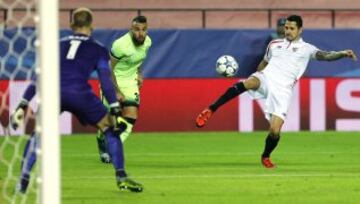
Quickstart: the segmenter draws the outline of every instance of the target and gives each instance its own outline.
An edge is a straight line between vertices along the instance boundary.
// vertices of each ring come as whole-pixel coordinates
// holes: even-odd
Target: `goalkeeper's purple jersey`
[[[115,90],[112,83],[111,76],[111,69],[109,66],[109,54],[107,49],[90,37],[82,34],[75,34],[64,37],[60,41],[60,74],[61,92],[92,92],[91,86],[88,83],[90,76],[93,71],[97,71],[103,92],[105,96],[109,101],[111,103],[116,102]]]

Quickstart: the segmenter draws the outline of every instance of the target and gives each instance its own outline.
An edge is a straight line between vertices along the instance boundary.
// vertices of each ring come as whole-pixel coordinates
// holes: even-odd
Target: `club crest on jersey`
[[[293,52],[297,52],[299,48],[297,47],[293,47],[292,50]]]
[[[277,48],[280,49],[283,47],[280,45],[278,45]]]

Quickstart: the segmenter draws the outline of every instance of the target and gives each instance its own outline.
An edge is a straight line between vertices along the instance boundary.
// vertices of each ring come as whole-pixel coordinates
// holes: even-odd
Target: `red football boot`
[[[214,112],[207,108],[205,109],[197,116],[196,121],[196,125],[199,129],[200,128],[206,125],[207,122],[212,115],[213,113]]]
[[[266,168],[275,168],[275,164],[272,163],[269,157],[262,157],[261,159],[262,165]]]

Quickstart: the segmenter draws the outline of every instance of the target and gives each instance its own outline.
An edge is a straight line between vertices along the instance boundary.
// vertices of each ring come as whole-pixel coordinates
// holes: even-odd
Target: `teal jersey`
[[[119,87],[125,87],[137,85],[137,75],[139,67],[141,66],[147,55],[149,49],[152,43],[152,42],[149,36],[146,37],[144,43],[139,46],[135,46],[132,40],[131,34],[128,31],[128,33],[119,38],[113,42],[111,50],[111,54],[114,58],[118,59],[118,61],[114,68],[114,74],[116,78]]]

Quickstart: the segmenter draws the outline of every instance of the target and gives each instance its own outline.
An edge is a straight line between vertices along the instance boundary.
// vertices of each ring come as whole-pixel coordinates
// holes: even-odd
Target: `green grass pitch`
[[[260,157],[264,144],[265,132],[246,133],[228,132],[212,132],[208,133],[134,133],[125,144],[126,165],[129,175],[144,185],[145,189],[143,193],[133,193],[125,191],[119,191],[115,185],[114,172],[111,165],[100,163],[97,152],[95,135],[82,135],[62,137],[62,204],[111,204],[115,203],[130,204],[183,204],[187,203],[206,204],[250,203],[255,204],[304,204],[308,203],[325,204],[360,204],[360,132],[327,132],[311,133],[307,132],[283,133],[278,147],[272,155],[272,159],[277,165],[277,169],[264,169],[260,163]],[[0,167],[0,188],[2,188],[6,169],[1,162]],[[29,192],[29,198],[34,197],[34,192]],[[4,203],[0,195],[0,203]],[[6,150],[7,155],[12,150]]]

